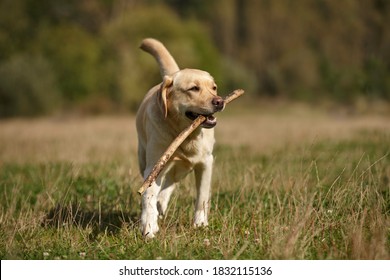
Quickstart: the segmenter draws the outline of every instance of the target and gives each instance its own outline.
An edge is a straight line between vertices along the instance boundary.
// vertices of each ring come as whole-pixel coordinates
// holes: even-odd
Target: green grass
[[[0,171],[0,259],[236,259],[390,259],[390,139],[388,134],[378,131],[361,131],[352,138],[345,140],[318,140],[311,144],[294,145],[268,153],[255,152],[249,147],[235,147],[223,144],[216,146],[211,210],[208,228],[192,229],[192,222],[194,199],[193,178],[187,178],[173,196],[166,216],[160,220],[160,232],[154,240],[145,242],[139,232],[140,198],[136,192],[142,181],[136,171],[129,174],[127,168],[137,170],[135,158],[129,161],[127,156],[117,157],[108,162],[87,162],[77,163],[58,161],[14,163],[10,162],[2,163]]]

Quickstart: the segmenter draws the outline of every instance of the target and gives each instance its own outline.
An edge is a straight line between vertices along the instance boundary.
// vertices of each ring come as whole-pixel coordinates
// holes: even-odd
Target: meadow
[[[220,113],[216,133],[215,159],[209,227],[201,229],[193,229],[192,220],[195,195],[192,176],[187,177],[173,195],[167,215],[160,220],[160,231],[156,239],[146,242],[139,233],[140,198],[137,191],[143,181],[138,173],[134,116],[79,117],[63,116],[29,119],[0,120],[0,259],[390,259],[390,118],[388,114],[355,114],[334,112],[297,105],[292,107],[260,107],[250,110],[238,109]]]

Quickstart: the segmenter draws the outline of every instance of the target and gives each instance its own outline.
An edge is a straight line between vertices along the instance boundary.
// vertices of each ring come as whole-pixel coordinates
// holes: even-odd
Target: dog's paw
[[[141,225],[140,229],[143,236],[144,237],[149,239],[155,237],[155,235],[159,230],[159,228],[157,218],[157,214],[155,213],[152,215],[142,215],[141,218]]]
[[[144,238],[146,239],[150,239],[154,238],[158,231],[159,231],[159,227],[158,227],[157,223],[155,224],[150,224],[142,225],[141,228],[141,232]]]
[[[146,240],[154,239],[156,235],[154,233],[148,232],[147,233],[143,235],[143,238]]]
[[[208,226],[208,222],[207,215],[203,210],[201,211],[197,211],[195,212],[194,223],[194,227],[206,227]]]

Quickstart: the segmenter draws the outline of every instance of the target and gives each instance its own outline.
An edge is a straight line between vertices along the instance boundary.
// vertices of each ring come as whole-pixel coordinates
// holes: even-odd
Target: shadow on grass
[[[70,225],[83,228],[84,229],[91,228],[92,230],[91,238],[95,238],[98,234],[102,233],[117,234],[124,225],[131,228],[137,227],[139,220],[139,215],[135,213],[128,213],[121,211],[85,210],[79,205],[73,204],[71,205],[57,205],[47,213],[42,223],[42,226],[60,228],[65,227]]]

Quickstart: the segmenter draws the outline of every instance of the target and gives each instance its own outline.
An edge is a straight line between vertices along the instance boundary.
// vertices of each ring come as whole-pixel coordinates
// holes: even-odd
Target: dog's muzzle
[[[192,111],[187,111],[185,114],[187,118],[191,119],[189,120],[194,120],[200,115],[204,116],[206,119],[201,125],[201,127],[206,128],[213,128],[217,123],[217,119],[212,113],[210,114],[199,113]],[[221,111],[224,109],[225,105],[224,99],[218,96],[213,98],[211,102],[213,107],[214,111],[213,113]]]

